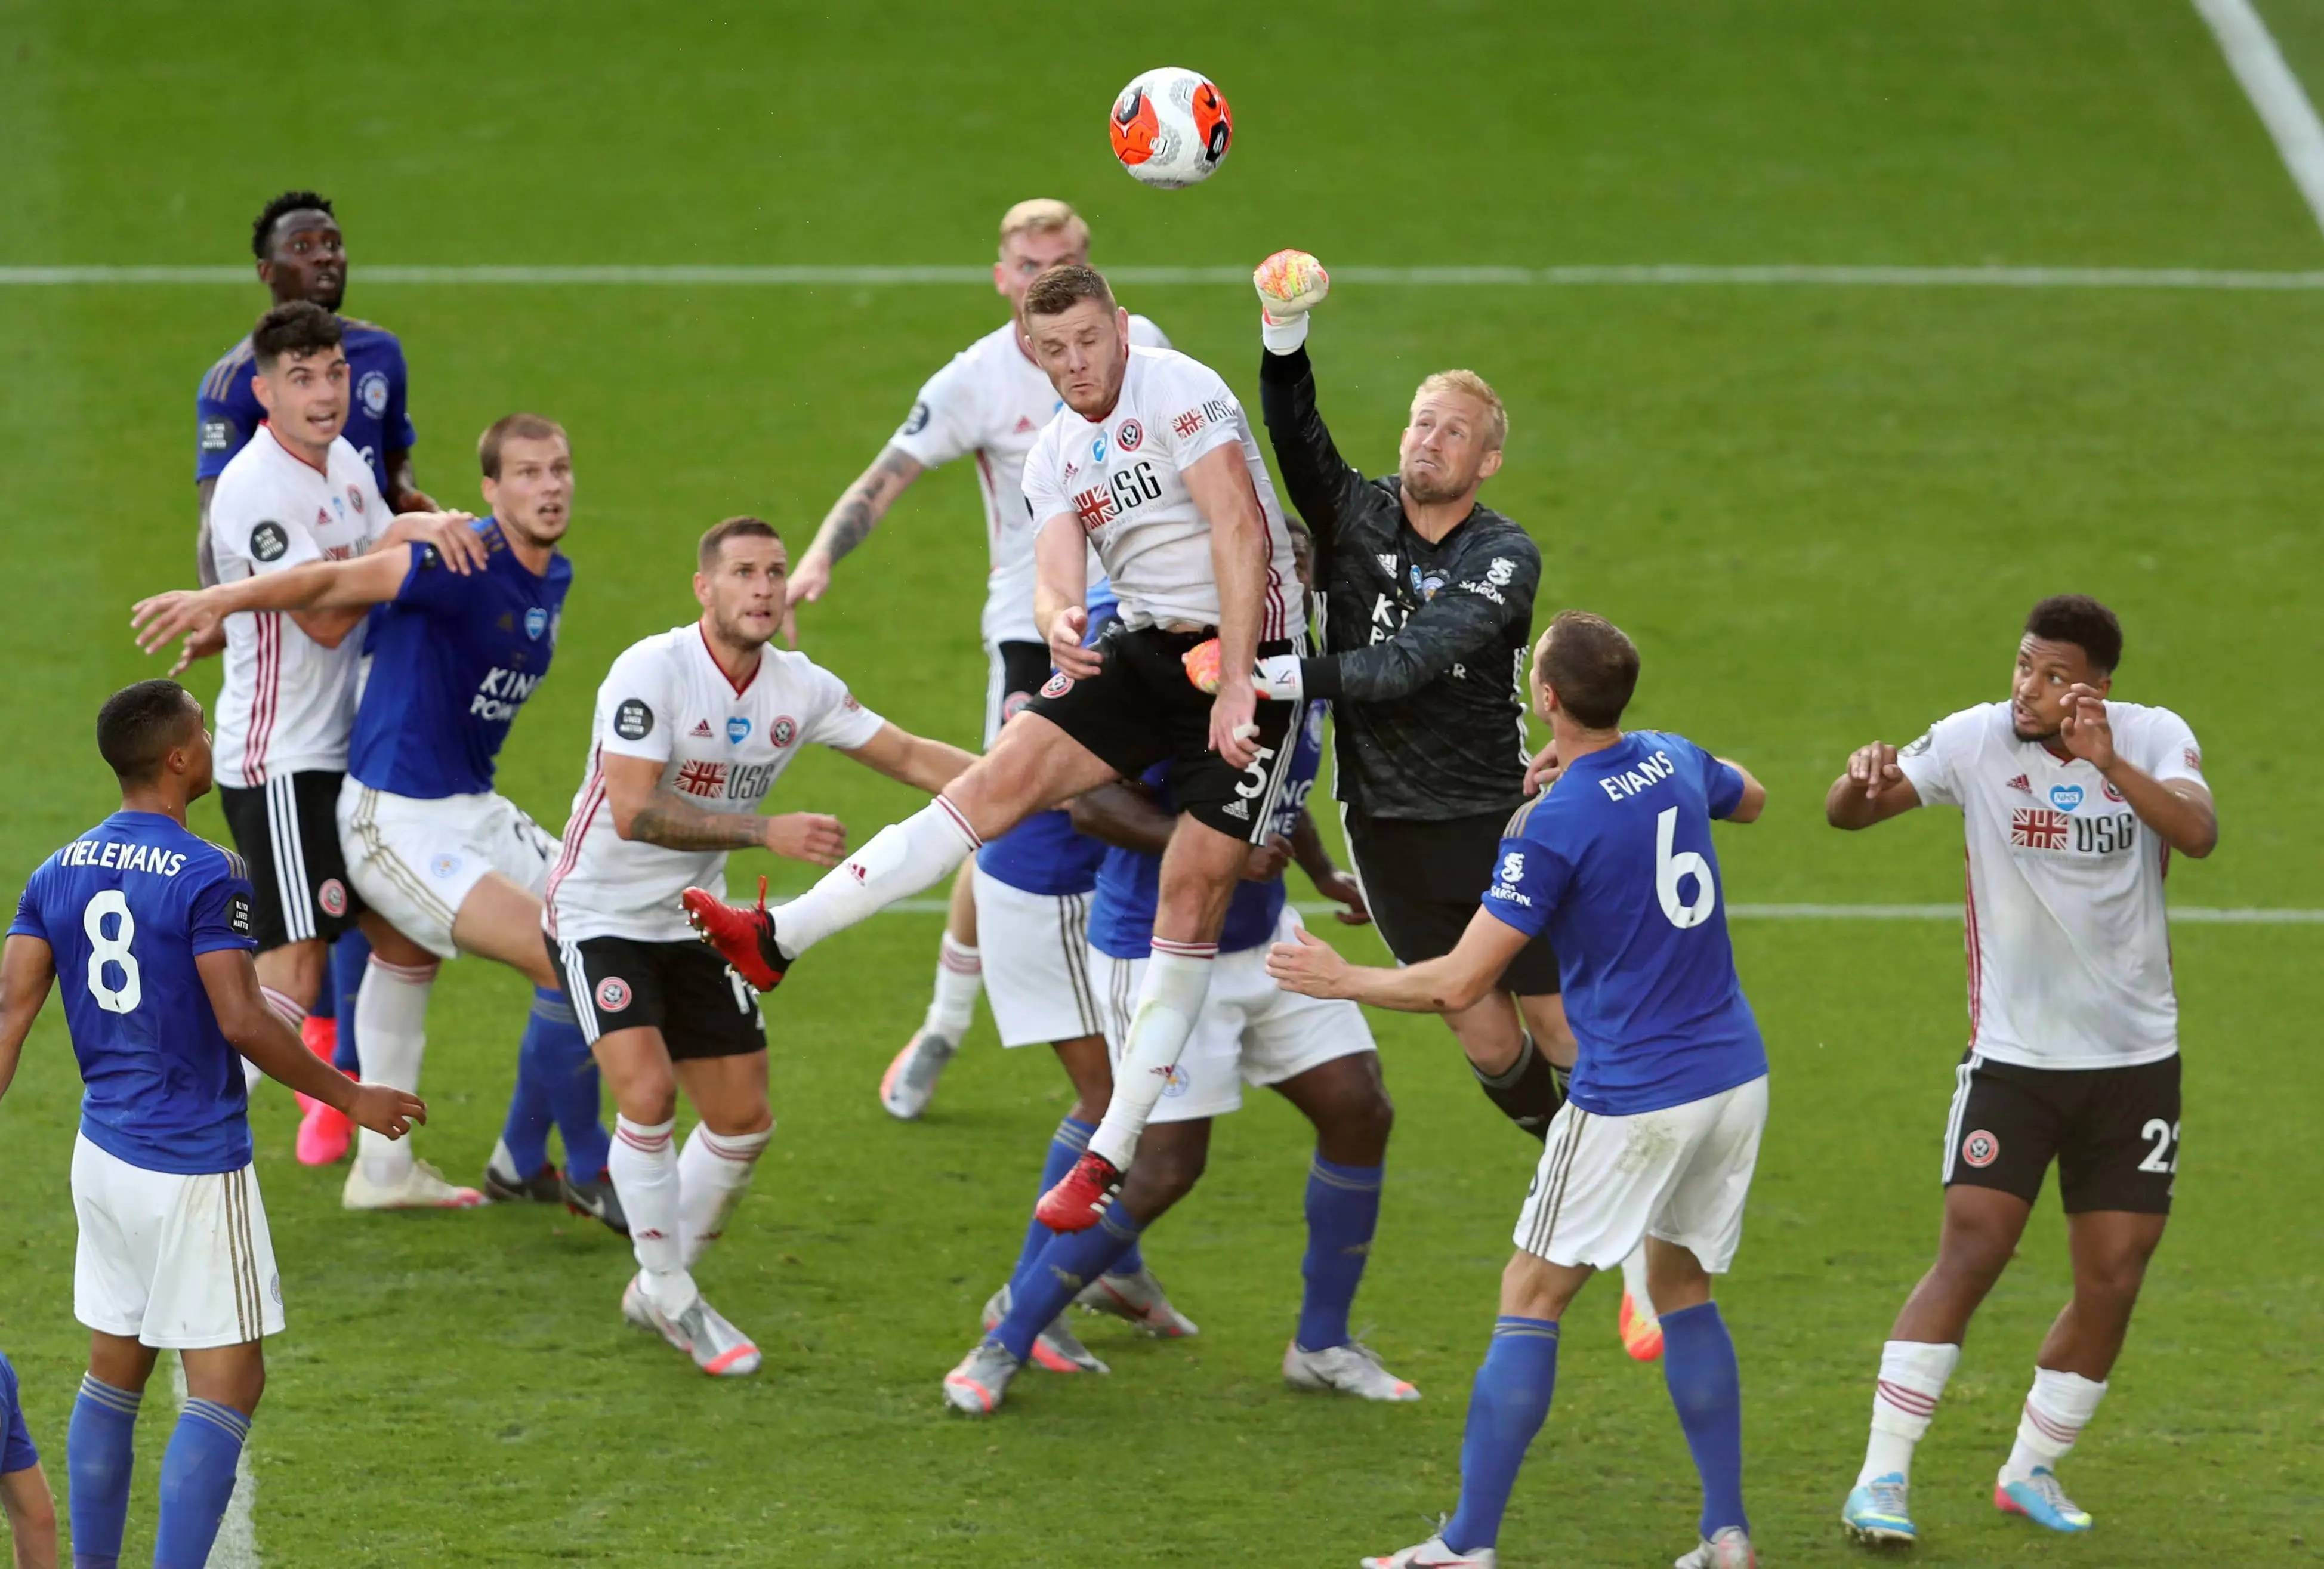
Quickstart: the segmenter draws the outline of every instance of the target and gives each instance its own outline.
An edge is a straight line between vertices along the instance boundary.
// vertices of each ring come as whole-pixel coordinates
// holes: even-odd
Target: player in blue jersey
[[[0,1514],[7,1523],[16,1569],[57,1569],[58,1542],[53,1499],[41,1461],[21,1412],[17,1374],[4,1352],[0,1352]]]
[[[162,1460],[156,1564],[204,1564],[235,1481],[236,1461],[265,1380],[261,1339],[283,1328],[282,1297],[254,1166],[242,1061],[347,1113],[366,1130],[394,1140],[426,1115],[418,1097],[381,1085],[351,1083],[314,1057],[263,996],[253,958],[253,892],[241,859],[186,829],[187,804],[210,789],[213,757],[199,704],[172,680],[146,680],[113,695],[97,715],[97,748],[121,781],[121,809],[51,855],[29,877],[0,955],[0,1096],[13,1079],[27,1033],[58,980],[85,1091],[70,1175],[78,1230],[74,1283],[74,1315],[92,1331],[89,1364],[68,1432],[69,1503],[76,1564],[112,1565],[121,1554],[138,1406],[159,1349],[180,1352],[189,1392]]]
[[[348,369],[346,437],[370,469],[391,512],[435,512],[438,506],[414,481],[410,451],[417,441],[408,415],[406,365],[401,344],[392,333],[370,322],[341,317]],[[276,305],[308,300],[336,315],[343,304],[348,272],[344,239],[329,200],[308,189],[285,192],[265,205],[252,226],[251,241],[258,277]],[[205,372],[197,396],[198,572],[205,586],[219,580],[208,523],[213,493],[226,466],[254,437],[267,415],[257,393],[254,342],[247,335]],[[356,992],[371,949],[358,927],[352,925],[331,945],[331,1007],[314,1006],[300,1030],[310,1048],[352,1074],[358,1065],[354,1013]],[[300,1161],[312,1165],[331,1164],[344,1155],[352,1131],[337,1113],[317,1103],[305,1105],[298,1141]]]
[[[1322,753],[1325,707],[1316,703],[1304,715],[1268,840],[1254,847],[1222,928],[1218,975],[1143,1135],[1127,1184],[1097,1227],[1051,1234],[1034,1258],[1020,1260],[1010,1285],[1010,1310],[987,1324],[987,1334],[944,1380],[944,1397],[954,1408],[981,1417],[997,1408],[1022,1361],[1039,1357],[1038,1331],[1069,1300],[1147,1326],[1118,1271],[1120,1255],[1195,1186],[1205,1166],[1213,1119],[1239,1109],[1244,1083],[1274,1087],[1308,1117],[1319,1135],[1305,1201],[1309,1225],[1305,1297],[1283,1369],[1292,1386],[1399,1401],[1419,1398],[1349,1334],[1348,1317],[1378,1216],[1385,1148],[1394,1116],[1360,1010],[1282,992],[1264,974],[1266,948],[1301,928],[1283,886],[1283,868],[1296,856],[1321,891],[1362,910],[1352,880],[1333,864],[1304,808]],[[1119,1058],[1151,941],[1161,858],[1176,819],[1167,763],[1149,771],[1138,786],[1103,786],[1073,804],[1074,825],[1109,843],[1088,915],[1092,963],[1113,1053]]]
[[[1560,1316],[1593,1271],[1617,1266],[1643,1239],[1664,1337],[1665,1376],[1702,1483],[1699,1544],[1677,1562],[1682,1569],[1746,1569],[1755,1563],[1741,1494],[1741,1410],[1736,1353],[1710,1288],[1734,1255],[1766,1108],[1766,1054],[1734,966],[1710,823],[1757,819],[1766,794],[1750,774],[1673,734],[1618,729],[1638,675],[1637,651],[1603,619],[1571,610],[1555,618],[1534,651],[1534,706],[1551,725],[1560,768],[1543,794],[1513,818],[1480,909],[1451,954],[1399,970],[1353,967],[1311,936],[1273,949],[1268,969],[1286,988],[1411,1011],[1443,1012],[1471,1005],[1528,941],[1545,933],[1558,955],[1567,1014],[1580,1048],[1565,1104],[1555,1116],[1518,1224],[1490,1349],[1471,1390],[1459,1508],[1432,1540],[1365,1563],[1375,1569],[1491,1569],[1502,1516],[1525,1453],[1546,1416],[1554,1382]]]
[[[491,549],[483,569],[463,575],[426,547],[300,567],[199,591],[160,595],[138,607],[147,649],[235,610],[382,607],[368,632],[373,667],[358,711],[337,817],[350,873],[375,951],[358,995],[364,1071],[383,1082],[416,1088],[424,1051],[426,1003],[440,960],[466,951],[497,959],[524,973],[536,985],[511,1114],[486,1177],[496,1195],[557,1199],[624,1230],[605,1165],[610,1140],[599,1120],[599,1078],[540,935],[540,897],[558,842],[492,788],[496,757],[517,712],[549,668],[572,568],[558,548],[567,529],[574,487],[569,445],[561,426],[522,413],[496,421],[478,442],[484,495],[493,513],[474,526]],[[484,1201],[478,1190],[453,1185],[402,1146],[364,1139],[342,1195],[347,1208],[470,1207]],[[547,1173],[546,1133],[552,1113],[567,1147],[563,1177]]]

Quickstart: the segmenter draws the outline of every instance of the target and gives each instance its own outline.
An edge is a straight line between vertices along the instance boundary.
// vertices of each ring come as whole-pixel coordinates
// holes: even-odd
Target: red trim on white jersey
[[[281,661],[281,612],[254,612],[256,632],[254,689],[247,724],[242,767],[245,787],[256,787],[265,782],[264,761],[279,700]]]
[[[738,697],[745,694],[755,681],[765,662],[763,651],[758,661],[754,663],[751,675],[738,685],[724,668],[708,644],[706,634],[698,620],[695,628],[701,641],[706,656]]]
[[[260,427],[273,441],[276,447],[293,460],[328,477],[327,462],[328,446],[326,447],[326,461],[318,464],[304,457],[271,429],[271,420],[262,420]]]
[[[1279,641],[1289,636],[1287,627],[1288,613],[1284,595],[1281,577],[1270,564],[1268,572],[1260,641]]]
[[[1965,943],[1967,963],[1971,1049],[1976,1047],[1981,1008],[1982,959],[1977,912],[1973,875],[1966,849],[1964,854]]]
[[[980,484],[985,499],[988,521],[989,546],[997,545],[1001,536],[999,498],[996,480],[989,456],[983,448],[978,448],[973,454],[978,470]]]
[[[542,900],[546,930],[552,937],[557,936],[557,915],[556,896],[560,884],[576,864],[597,809],[604,804],[605,794],[601,761],[601,748],[593,748],[587,778],[584,786],[581,808],[573,814],[565,835],[558,859],[545,882]]]

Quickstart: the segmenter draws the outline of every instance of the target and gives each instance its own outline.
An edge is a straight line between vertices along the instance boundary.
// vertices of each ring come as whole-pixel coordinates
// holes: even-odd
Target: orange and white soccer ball
[[[1205,180],[1225,161],[1232,139],[1232,116],[1226,99],[1215,85],[1199,72],[1167,66],[1148,71],[1132,80],[1116,98],[1110,120],[1111,143],[1116,158],[1134,179],[1158,189],[1182,189]]]

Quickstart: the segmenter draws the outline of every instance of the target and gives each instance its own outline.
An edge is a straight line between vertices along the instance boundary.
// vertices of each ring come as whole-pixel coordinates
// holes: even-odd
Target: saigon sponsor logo
[[[632,991],[627,982],[617,976],[609,976],[600,981],[595,990],[595,995],[597,1005],[604,1011],[616,1013],[622,1011],[628,1007],[632,998]]]

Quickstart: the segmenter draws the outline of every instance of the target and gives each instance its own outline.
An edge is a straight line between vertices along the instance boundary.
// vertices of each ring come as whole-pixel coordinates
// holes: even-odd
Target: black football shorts
[[[1972,1053],[1960,1066],[1947,1126],[1942,1181],[2007,1191],[2031,1204],[2038,1197],[2047,1168],[2055,1159],[2065,1213],[2111,1211],[2166,1214],[2170,1212],[2178,1159],[2181,1117],[2181,1058],[2177,1056],[2133,1066],[2082,1070],[2046,1070],[1980,1059]]]
[[[714,951],[696,940],[642,941],[613,936],[550,942],[549,947],[586,1037],[593,1046],[604,1033],[647,1027],[660,1030],[672,1061],[746,1055],[767,1048],[756,994]]]
[[[361,907],[349,882],[337,821],[337,805],[345,775],[338,771],[305,771],[275,776],[256,788],[219,787],[220,802],[236,848],[246,863],[256,896],[253,933],[263,953],[297,942],[318,939],[330,944],[355,923]]]
[[[1374,818],[1349,808],[1342,817],[1351,854],[1370,911],[1386,946],[1401,964],[1417,964],[1450,953],[1465,932],[1491,881],[1508,814],[1499,813],[1437,821]],[[1522,996],[1556,995],[1561,990],[1557,959],[1545,937],[1536,936],[1504,969],[1499,989]]]

